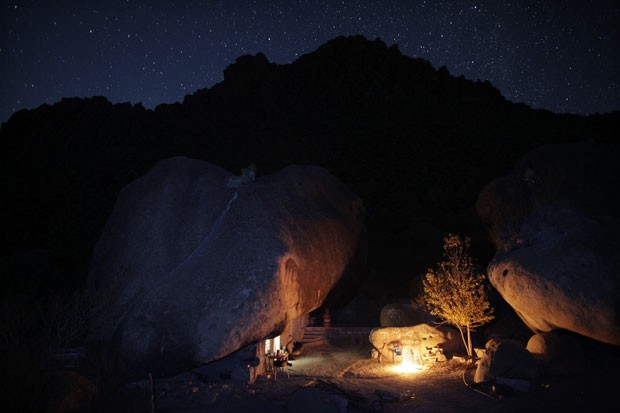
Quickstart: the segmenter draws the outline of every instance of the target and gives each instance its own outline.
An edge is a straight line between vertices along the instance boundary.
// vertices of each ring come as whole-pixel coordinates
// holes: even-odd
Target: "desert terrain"
[[[167,413],[198,412],[353,412],[375,411],[392,412],[581,412],[615,412],[620,398],[618,390],[620,359],[618,351],[606,347],[602,350],[597,347],[589,356],[590,365],[587,371],[569,376],[544,376],[527,392],[515,392],[500,396],[493,392],[491,385],[474,386],[472,380],[474,367],[455,358],[428,366],[425,370],[413,373],[398,373],[393,370],[394,364],[387,362],[380,363],[370,357],[370,347],[363,344],[358,346],[328,344],[305,349],[301,356],[292,360],[288,373],[282,370],[275,376],[261,376],[252,384],[228,381],[206,382],[193,372],[170,379],[155,380],[154,411]],[[115,404],[117,411],[148,411],[153,409],[147,381],[138,382],[124,394],[119,393]]]

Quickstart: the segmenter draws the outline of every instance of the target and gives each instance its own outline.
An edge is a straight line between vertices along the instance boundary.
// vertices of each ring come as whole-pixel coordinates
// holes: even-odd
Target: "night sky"
[[[317,1],[161,1],[157,0],[95,1],[65,1],[34,0],[2,2],[0,25],[0,121],[6,121],[14,111],[59,101],[63,97],[103,95],[113,102],[142,102],[147,108],[182,100],[185,95],[222,81],[224,68],[241,55],[264,52],[270,61],[286,64],[337,36],[361,34],[372,40],[379,37],[389,45],[397,44],[404,55],[428,59],[436,68],[445,64],[452,75],[463,75],[469,79],[489,80],[510,100],[553,111],[585,114],[620,110],[620,2],[600,0],[586,1],[394,1]]]

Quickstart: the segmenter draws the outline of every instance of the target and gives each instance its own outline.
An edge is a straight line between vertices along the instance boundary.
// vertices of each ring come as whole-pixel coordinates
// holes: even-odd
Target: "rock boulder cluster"
[[[519,162],[512,173],[489,184],[480,195],[477,202],[478,211],[489,227],[498,252],[488,266],[488,277],[493,285],[533,332],[547,332],[563,329],[606,343],[620,345],[620,243],[620,170],[618,146],[589,143],[544,146],[530,153]]]

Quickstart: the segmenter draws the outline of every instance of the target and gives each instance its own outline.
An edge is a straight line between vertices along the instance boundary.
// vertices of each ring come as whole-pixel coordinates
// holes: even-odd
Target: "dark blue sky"
[[[63,97],[103,95],[113,102],[141,102],[147,107],[182,100],[183,96],[222,81],[224,68],[240,55],[264,52],[272,62],[288,63],[339,35],[363,34],[370,39],[381,38],[389,45],[396,43],[404,54],[429,60],[436,67],[446,65],[451,73],[473,79],[489,80],[510,100],[558,112],[589,113],[620,110],[620,37],[617,26],[620,21],[620,2],[600,0],[584,1],[371,1],[276,1],[137,1],[80,1],[20,0],[2,2],[0,22],[0,83],[0,120],[4,121],[16,110],[58,101]]]

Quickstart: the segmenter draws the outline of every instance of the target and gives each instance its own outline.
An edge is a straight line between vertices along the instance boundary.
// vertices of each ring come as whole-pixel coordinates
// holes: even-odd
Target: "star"
[[[619,7],[613,2],[596,2],[595,7],[586,2],[537,2],[521,3],[486,1],[470,2],[441,0],[404,2],[395,0],[376,1],[274,0],[267,4],[249,1],[230,2],[188,1],[176,4],[158,0],[111,1],[97,7],[81,2],[70,8],[41,0],[33,0],[26,6],[17,1],[2,8],[3,29],[0,35],[0,86],[3,92],[0,102],[0,120],[5,121],[16,110],[54,103],[63,97],[104,95],[114,102],[144,102],[147,108],[161,103],[181,101],[185,95],[222,81],[224,69],[242,55],[263,52],[272,63],[287,64],[337,36],[361,34],[372,40],[379,37],[389,44],[397,44],[403,54],[427,60],[436,67],[446,66],[452,75],[490,81],[509,100],[562,113],[602,113],[620,109],[620,35],[616,26],[620,18]]]

